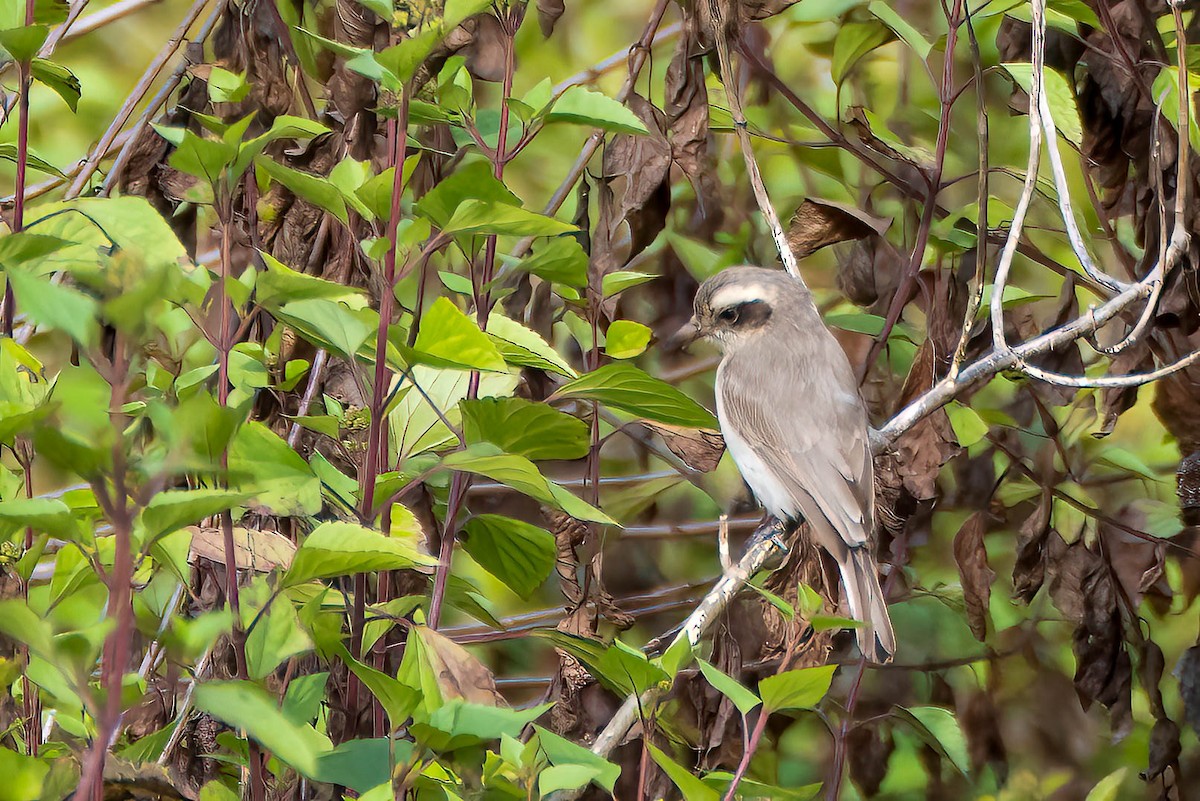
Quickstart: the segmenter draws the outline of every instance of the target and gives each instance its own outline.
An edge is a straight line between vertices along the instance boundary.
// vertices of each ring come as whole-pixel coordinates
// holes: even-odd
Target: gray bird
[[[748,266],[727,268],[701,284],[694,301],[694,315],[677,336],[684,342],[706,337],[717,342],[724,354],[716,375],[717,414],[728,450],[752,492],[769,513],[780,520],[807,520],[818,544],[831,554],[839,567],[850,616],[866,624],[856,632],[861,652],[874,662],[888,661],[895,652],[895,640],[872,549],[874,499],[873,466],[868,437],[868,421],[853,371],[843,351],[824,324],[806,286],[783,272]]]

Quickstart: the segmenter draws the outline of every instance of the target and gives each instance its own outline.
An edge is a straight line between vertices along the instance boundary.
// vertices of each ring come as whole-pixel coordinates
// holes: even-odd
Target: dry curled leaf
[[[991,692],[983,689],[971,693],[959,715],[962,728],[967,741],[968,753],[973,771],[980,771],[986,766],[990,766],[1003,785],[1008,772],[1007,751],[1001,730],[999,714]]]
[[[649,131],[648,135],[622,134],[614,137],[603,156],[603,173],[620,202],[614,208],[615,216],[609,223],[610,235],[623,220],[629,225],[630,247],[626,260],[631,259],[647,247],[664,228],[670,204],[670,188],[668,179],[672,155],[671,146],[665,135],[666,121],[665,114],[644,98],[634,93],[628,97],[627,105],[641,120]]]
[[[467,702],[492,706],[508,706],[496,687],[494,674],[468,651],[442,634],[425,626],[413,626],[412,631],[421,638],[444,699],[461,698]]]
[[[806,198],[794,214],[787,233],[787,240],[797,258],[803,258],[826,246],[846,241],[861,239],[871,235],[882,236],[890,226],[891,219],[874,216],[860,209],[837,202],[815,198]]]
[[[962,526],[954,538],[953,549],[961,581],[968,623],[974,636],[981,641],[985,640],[988,626],[991,586],[997,574],[988,566],[984,537],[987,527],[987,513],[979,511],[971,515]]]
[[[936,478],[942,466],[960,451],[952,426],[944,409],[938,409],[917,423],[898,438],[895,445],[897,460],[896,474],[901,478],[904,487],[917,501],[936,498]],[[900,396],[901,407],[931,387],[934,381],[934,348],[927,339],[918,350]]]
[[[1051,536],[1048,543],[1046,564],[1051,600],[1064,616],[1077,624],[1073,639],[1073,650],[1076,658],[1075,689],[1085,711],[1095,701],[1109,709],[1114,737],[1123,737],[1132,727],[1131,693],[1132,689],[1132,662],[1124,645],[1122,624],[1118,601],[1118,592],[1104,556],[1091,548],[1081,539],[1069,544],[1059,536]]]
[[[1015,562],[1013,572],[1014,597],[1029,603],[1043,585],[1045,574],[1045,545],[1050,532],[1051,515],[1053,506],[1053,494],[1051,488],[1045,487],[1034,510],[1021,525],[1018,534]]]
[[[233,530],[236,563],[239,570],[251,569],[263,573],[279,568],[285,569],[289,566],[296,551],[296,544],[283,535],[272,531],[264,531],[235,526]],[[187,529],[193,534],[188,557],[190,565],[202,558],[220,564],[225,564],[225,555],[223,533],[220,528],[192,526]]]
[[[725,450],[724,439],[719,431],[687,428],[646,421],[641,421],[644,426],[661,437],[665,445],[689,467],[702,472],[710,472],[716,468]]]
[[[1179,660],[1173,672],[1179,684],[1179,693],[1184,703],[1185,715],[1186,720],[1196,733],[1200,734],[1200,643],[1189,648]]]

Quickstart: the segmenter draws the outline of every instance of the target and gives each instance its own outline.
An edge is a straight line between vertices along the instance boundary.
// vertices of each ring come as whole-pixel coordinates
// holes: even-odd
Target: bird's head
[[[775,317],[801,301],[807,301],[807,290],[797,281],[782,271],[746,266],[728,268],[707,279],[700,287],[695,296],[693,317],[671,338],[681,347],[702,338],[713,340],[726,352],[770,334],[775,325]]]

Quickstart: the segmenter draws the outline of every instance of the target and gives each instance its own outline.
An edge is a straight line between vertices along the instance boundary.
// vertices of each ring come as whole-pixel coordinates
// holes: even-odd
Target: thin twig
[[[163,69],[176,52],[192,26],[211,0],[197,0],[186,13],[180,24],[151,63],[112,121],[99,142],[85,161],[66,193],[67,199],[77,197],[83,192],[100,161]]]

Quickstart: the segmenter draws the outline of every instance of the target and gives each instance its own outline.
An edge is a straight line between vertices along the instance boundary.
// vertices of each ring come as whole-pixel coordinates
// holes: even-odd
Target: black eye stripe
[[[754,299],[735,304],[720,311],[717,316],[721,320],[735,326],[742,327],[760,324],[766,321],[771,315],[771,309],[765,302],[759,299]]]

